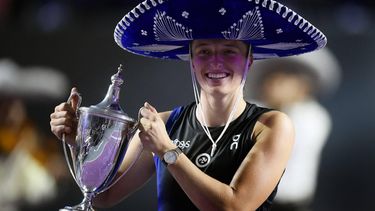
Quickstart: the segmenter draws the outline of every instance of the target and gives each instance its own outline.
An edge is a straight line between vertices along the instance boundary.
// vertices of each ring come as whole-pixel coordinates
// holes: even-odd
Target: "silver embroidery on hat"
[[[181,16],[187,19],[189,15],[189,13],[185,11],[183,11],[181,15],[183,15]]]
[[[150,1],[154,7],[157,5],[157,2],[153,0],[150,0]]]
[[[279,28],[280,29],[276,29],[276,33],[279,34],[283,33],[283,29]]]
[[[225,15],[226,11],[226,9],[225,8],[221,8],[218,12],[222,15]]]
[[[250,40],[259,39],[263,39],[264,37],[264,27],[262,22],[262,18],[258,7],[255,7],[254,10],[246,12],[238,22],[233,24],[228,30],[222,32],[223,36],[227,39],[236,40],[245,40],[252,39]]]
[[[149,33],[145,30],[141,30],[141,35],[143,36],[147,36],[148,34]]]
[[[145,1],[143,2],[137,6],[141,6],[141,4],[143,4],[147,11],[148,10],[151,8],[147,3],[147,1]]]
[[[192,40],[193,38],[192,33],[192,29],[190,29],[177,22],[176,20],[169,16],[164,12],[157,11],[154,17],[154,21],[153,30],[154,28],[155,39],[158,41],[171,41],[188,40]]]
[[[270,11],[274,11],[289,22],[293,23],[294,20],[294,25],[299,27],[304,33],[308,32],[308,35],[315,41],[318,46],[317,50],[318,49],[325,47],[326,41],[327,43],[326,38],[323,33],[309,22],[290,9],[286,6],[273,0],[263,0],[261,3],[261,0],[255,0],[254,3],[257,4],[262,4],[263,7],[267,7],[268,2],[269,3],[268,8]],[[249,2],[253,2],[253,0],[248,0]],[[282,9],[285,12],[281,13]]]

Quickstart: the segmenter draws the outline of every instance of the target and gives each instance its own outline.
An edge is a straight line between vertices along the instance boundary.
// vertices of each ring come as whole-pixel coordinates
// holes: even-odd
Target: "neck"
[[[236,101],[237,94],[241,95],[235,112],[232,119],[233,120],[239,117],[245,109],[246,103],[242,96],[243,95],[242,90],[240,93],[236,92],[230,95],[218,97],[213,96],[203,92],[202,91],[200,95],[201,99],[201,107],[205,116],[205,121],[206,119],[207,126],[211,127],[224,126],[228,120],[229,117],[234,105],[235,105]],[[199,121],[203,123],[201,113],[197,110],[196,114]]]

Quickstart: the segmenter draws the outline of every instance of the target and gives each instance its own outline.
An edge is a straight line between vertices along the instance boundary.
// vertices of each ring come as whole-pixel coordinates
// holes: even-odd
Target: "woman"
[[[95,206],[108,206],[113,205],[144,184],[155,173],[157,174],[159,210],[269,210],[276,192],[277,185],[282,175],[292,148],[294,137],[293,127],[288,117],[280,112],[258,107],[245,101],[242,92],[247,73],[253,61],[253,50],[255,59],[287,55],[311,51],[324,46],[325,38],[317,29],[319,39],[314,40],[310,35],[304,34],[304,29],[284,20],[287,16],[280,16],[276,8],[286,8],[282,5],[274,2],[266,3],[246,1],[188,1],[144,1],[122,19],[116,28],[115,35],[116,42],[125,49],[134,53],[152,57],[190,60],[196,102],[183,107],[178,107],[172,111],[160,113],[147,102],[141,109],[140,129],[131,142],[121,169],[122,172],[130,168],[117,184],[107,191],[97,196]],[[64,133],[72,135],[76,124],[74,116],[77,99],[76,90],[72,90],[72,106],[66,103],[60,104],[51,115],[51,129],[59,138]],[[280,19],[280,24],[294,29],[280,36],[282,29],[267,31],[265,26],[275,23],[275,17]],[[225,31],[221,31],[222,25],[236,26]],[[302,40],[313,44],[304,44],[299,40],[291,42],[300,35]],[[154,31],[154,37],[149,36],[149,30]],[[273,39],[265,39],[269,33]],[[279,45],[269,44],[275,40]],[[293,17],[301,18],[293,12]],[[285,40],[285,35],[291,39]],[[185,25],[181,23],[187,20]],[[247,20],[250,24],[244,24]]]

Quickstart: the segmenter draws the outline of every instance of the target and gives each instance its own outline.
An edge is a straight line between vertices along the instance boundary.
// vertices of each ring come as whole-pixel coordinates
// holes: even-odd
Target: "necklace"
[[[207,136],[212,143],[211,151],[210,155],[212,158],[214,154],[217,147],[217,143],[220,141],[228,127],[233,118],[233,117],[237,110],[237,106],[241,96],[239,92],[237,90],[237,95],[235,103],[227,120],[223,130],[222,131],[217,139],[215,140],[212,138],[211,133],[207,125],[203,111],[202,107],[202,103],[197,104],[197,111],[199,111],[202,122],[198,120],[198,121],[202,127]],[[241,88],[241,87],[242,86],[238,87]]]
[[[190,66],[194,95],[197,107],[197,109],[199,112],[202,121],[198,121],[212,144],[210,156],[213,157],[217,147],[217,144],[220,140],[224,134],[233,118],[234,114],[236,113],[237,107],[242,95],[241,95],[246,79],[247,72],[249,71],[250,53],[250,49],[252,48],[249,48],[248,57],[245,68],[242,78],[240,86],[237,88],[236,93],[236,99],[229,116],[224,127],[224,128],[219,136],[216,140],[213,139],[207,125],[204,113],[203,114],[202,104],[200,100],[199,90],[198,88],[197,81],[192,61],[191,52],[190,55]]]

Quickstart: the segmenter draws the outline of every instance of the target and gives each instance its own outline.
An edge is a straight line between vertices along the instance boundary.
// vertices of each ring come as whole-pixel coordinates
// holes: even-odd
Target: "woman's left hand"
[[[166,151],[175,147],[171,141],[167,132],[163,121],[159,115],[156,109],[148,103],[146,102],[140,111],[141,116],[140,120],[139,133],[139,137],[142,143],[145,150],[150,151],[154,153],[159,156],[163,155]]]

